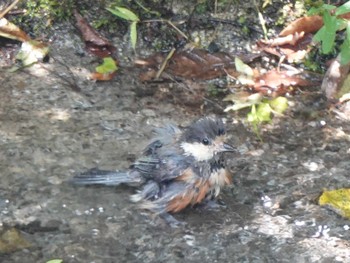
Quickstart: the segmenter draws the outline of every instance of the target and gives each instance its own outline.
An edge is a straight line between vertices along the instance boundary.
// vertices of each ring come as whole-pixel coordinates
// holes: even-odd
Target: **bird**
[[[198,119],[190,124],[187,128],[181,129],[175,125],[171,124],[155,129],[155,135],[143,151],[140,157],[125,171],[105,171],[94,168],[88,171],[74,176],[70,181],[75,185],[96,185],[117,186],[123,184],[138,188],[137,192],[131,196],[130,200],[139,204],[139,208],[147,210],[162,216],[172,222],[176,221],[171,214],[178,213],[186,208],[214,200],[218,197],[221,188],[232,183],[232,174],[226,167],[226,153],[235,152],[236,148],[226,142],[226,130],[222,119],[214,116],[207,116]]]

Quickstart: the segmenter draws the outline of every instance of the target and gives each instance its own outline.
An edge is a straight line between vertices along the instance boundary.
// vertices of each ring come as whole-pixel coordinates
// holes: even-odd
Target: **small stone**
[[[154,110],[148,109],[143,109],[141,112],[141,114],[147,117],[156,117],[156,114]]]

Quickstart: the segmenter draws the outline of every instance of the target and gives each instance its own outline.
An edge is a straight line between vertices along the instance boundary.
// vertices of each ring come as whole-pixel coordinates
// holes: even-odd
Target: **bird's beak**
[[[226,143],[222,143],[219,147],[219,152],[235,152],[236,150],[237,149],[232,146]]]

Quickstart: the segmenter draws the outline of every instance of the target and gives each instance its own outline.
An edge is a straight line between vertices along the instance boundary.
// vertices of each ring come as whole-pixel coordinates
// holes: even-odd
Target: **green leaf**
[[[335,16],[331,16],[329,12],[325,12],[323,16],[325,31],[324,36],[323,34],[324,39],[322,41],[322,52],[325,54],[327,54],[331,52],[334,45],[336,35],[336,31],[338,26],[337,21],[338,20]]]
[[[109,11],[113,14],[121,18],[132,22],[136,22],[140,21],[139,17],[134,13],[128,9],[121,7],[113,7],[116,9],[107,8],[108,12]]]
[[[132,22],[130,26],[130,38],[133,49],[137,48],[136,47],[137,39],[137,22],[135,21],[136,22]]]
[[[46,262],[47,263],[61,263],[64,261],[60,259],[53,259]]]
[[[253,76],[254,73],[253,72],[252,68],[250,67],[241,60],[240,58],[236,57],[235,58],[235,64],[236,70],[240,73],[242,73],[248,76]]]
[[[318,42],[322,42],[324,38],[325,40],[326,36],[325,36],[327,32],[326,33],[325,25],[323,25],[319,31],[314,35],[313,40],[313,41]]]
[[[103,74],[107,74],[115,72],[117,70],[117,66],[115,61],[114,59],[110,57],[105,57],[107,58],[103,58],[103,63],[97,67],[96,68],[96,72]]]
[[[270,122],[271,120],[271,108],[269,104],[267,103],[262,103],[258,105],[256,113],[257,117],[260,122]]]
[[[281,114],[288,108],[288,102],[287,98],[283,97],[277,97],[269,102],[269,103],[271,107],[274,111],[275,112]]]
[[[152,9],[147,8],[138,1],[136,1],[136,4],[140,6],[145,12],[149,13],[158,17],[161,17],[161,14],[159,12],[151,10]]]
[[[331,10],[336,9],[336,6],[332,5],[324,4],[318,7],[312,7],[307,13],[308,16],[313,15],[317,15],[322,14],[327,10]]]
[[[329,10],[328,11],[335,9],[337,7],[334,5],[325,4],[323,6],[322,4],[322,8],[325,10]]]
[[[340,61],[342,65],[348,64],[350,61],[350,42],[348,41],[344,41],[342,45],[341,44],[340,53]]]
[[[258,93],[250,94],[246,92],[242,92],[240,93],[236,93],[227,95],[223,100],[226,101],[231,101],[235,104],[234,105],[228,106],[224,111],[226,112],[230,110],[236,111],[244,108],[252,106],[252,105],[260,103],[263,97],[262,94]]]
[[[257,106],[253,105],[252,106],[251,112],[247,114],[247,120],[252,123],[256,123],[255,124],[259,122],[259,121],[256,114],[256,107]]]
[[[256,107],[257,106],[253,105],[250,113],[247,114],[247,118],[248,122],[250,122],[252,126],[253,130],[259,139],[262,141],[262,138],[261,138],[258,125],[260,124],[260,121],[257,114]]]
[[[227,112],[231,110],[233,111],[237,111],[242,109],[245,108],[249,107],[253,105],[251,102],[244,102],[242,103],[236,103],[233,105],[227,106],[224,111],[225,112]]]
[[[337,16],[350,12],[350,1],[347,2],[341,6],[337,8],[335,15]]]
[[[346,37],[340,48],[340,61],[342,65],[348,64],[350,61],[350,22],[348,22],[346,28]]]
[[[243,62],[240,58],[236,57],[235,58],[235,63],[236,71],[240,73],[240,74],[237,78],[237,79],[241,84],[246,85],[254,85],[255,82],[253,80],[253,73],[254,75],[252,68],[251,68]]]
[[[307,11],[306,15],[311,16],[320,14],[320,10],[322,10],[318,7],[313,7],[308,11]]]

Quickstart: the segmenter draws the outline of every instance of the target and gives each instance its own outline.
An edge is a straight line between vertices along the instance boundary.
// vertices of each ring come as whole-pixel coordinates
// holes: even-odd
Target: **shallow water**
[[[311,106],[295,96],[296,106],[291,108],[286,117],[262,129],[263,143],[238,120],[233,123],[230,115],[226,115],[229,131],[230,141],[237,146],[241,154],[230,156],[228,164],[234,175],[234,185],[225,189],[221,196],[227,208],[211,211],[200,208],[188,209],[175,217],[188,224],[173,230],[160,219],[136,208],[129,200],[129,195],[134,193],[134,189],[123,187],[116,188],[100,187],[74,187],[66,182],[76,173],[95,167],[112,170],[126,168],[146,144],[154,127],[170,121],[183,126],[198,116],[213,111],[210,105],[201,110],[176,104],[176,84],[164,84],[172,95],[167,98],[159,87],[147,86],[137,81],[137,72],[127,69],[111,83],[96,83],[86,80],[86,72],[80,65],[90,65],[92,58],[75,56],[74,48],[66,43],[62,46],[58,43],[50,64],[38,65],[14,74],[1,72],[2,83],[0,91],[0,175],[0,202],[2,231],[15,226],[32,247],[1,255],[2,262],[44,262],[53,258],[62,258],[66,262],[294,262],[350,262],[349,221],[324,208],[318,207],[316,200],[323,188],[349,187],[349,124],[341,121],[321,110],[318,119],[308,119],[297,113]],[[81,92],[77,92],[55,72],[81,87]],[[76,77],[73,81],[66,69],[57,60],[63,61]]]

